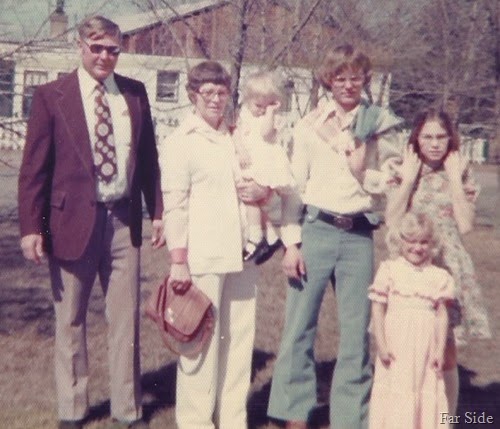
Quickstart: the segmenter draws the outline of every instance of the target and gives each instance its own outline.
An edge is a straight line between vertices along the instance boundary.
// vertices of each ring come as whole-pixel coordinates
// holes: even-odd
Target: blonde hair
[[[418,212],[406,212],[398,225],[390,229],[386,236],[386,243],[391,259],[400,256],[401,248],[401,242],[405,239],[416,240],[426,238],[428,239],[431,247],[431,255],[432,259],[436,259],[439,255],[441,251],[441,240],[435,229],[434,225],[431,219],[427,214]]]
[[[277,100],[282,101],[283,96],[282,81],[276,73],[271,71],[259,71],[249,75],[242,90],[242,102],[244,103],[253,97],[260,96],[276,98]]]

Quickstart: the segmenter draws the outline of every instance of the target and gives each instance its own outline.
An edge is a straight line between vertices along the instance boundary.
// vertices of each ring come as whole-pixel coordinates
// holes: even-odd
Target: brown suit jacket
[[[38,87],[34,95],[19,179],[19,216],[21,236],[36,233],[43,234],[46,250],[57,258],[68,260],[76,260],[83,254],[93,229],[96,217],[96,182],[90,138],[86,122],[77,73],[76,70],[63,78]],[[127,103],[131,120],[132,136],[130,160],[128,175],[130,195],[130,229],[132,245],[139,247],[142,241],[142,192],[151,219],[161,219],[162,204],[157,150],[147,93],[141,82],[115,74],[115,80]]]

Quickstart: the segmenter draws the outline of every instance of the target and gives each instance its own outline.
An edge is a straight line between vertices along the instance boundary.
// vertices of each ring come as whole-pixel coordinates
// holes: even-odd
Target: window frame
[[[48,71],[40,70],[25,70],[23,77],[23,83],[22,106],[21,112],[23,118],[28,118],[30,114],[32,101],[34,93],[37,87],[47,82],[48,82]]]
[[[0,59],[0,117],[12,117],[14,113],[14,101],[15,91],[14,87],[15,83],[15,64],[13,61],[5,60]]]
[[[293,79],[290,78],[286,79],[286,80],[283,85],[283,102],[281,106],[280,111],[285,112],[291,112],[292,110],[293,102],[293,98],[295,87],[295,83]]]
[[[171,102],[173,103],[178,102],[179,98],[180,74],[180,70],[157,70],[156,89],[156,101],[161,102]],[[162,81],[162,75],[166,79]],[[168,77],[174,78],[168,81]]]

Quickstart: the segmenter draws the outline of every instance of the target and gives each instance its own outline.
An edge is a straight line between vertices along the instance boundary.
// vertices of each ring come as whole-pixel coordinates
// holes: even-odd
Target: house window
[[[32,100],[36,87],[47,82],[48,76],[48,72],[38,71],[24,71],[24,86],[22,108],[22,113],[24,118],[28,117],[30,113]]]
[[[283,103],[280,109],[284,112],[290,112],[292,107],[293,96],[294,92],[294,85],[295,87],[293,80],[289,79],[284,83],[283,99]]]
[[[14,83],[14,62],[0,60],[0,117],[11,117],[13,112]]]
[[[157,71],[157,81],[156,100],[161,101],[178,102],[179,77],[179,71]]]

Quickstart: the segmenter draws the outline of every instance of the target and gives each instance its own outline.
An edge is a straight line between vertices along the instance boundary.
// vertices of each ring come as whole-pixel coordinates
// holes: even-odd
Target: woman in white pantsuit
[[[235,153],[230,133],[223,119],[230,94],[230,76],[220,63],[205,61],[192,68],[188,75],[187,91],[195,110],[186,117],[178,129],[167,138],[160,147],[160,159],[162,187],[165,204],[164,220],[166,236],[172,262],[169,280],[175,290],[181,291],[189,288],[192,282],[208,295],[215,307],[216,319],[215,332],[210,342],[197,358],[181,357],[178,361],[176,407],[176,420],[179,429],[247,428],[246,400],[250,384],[252,354],[255,328],[255,287],[258,273],[253,263],[243,267],[242,256],[243,238],[238,195],[234,180]],[[258,198],[265,191],[254,184],[238,186],[239,193],[248,198]]]

